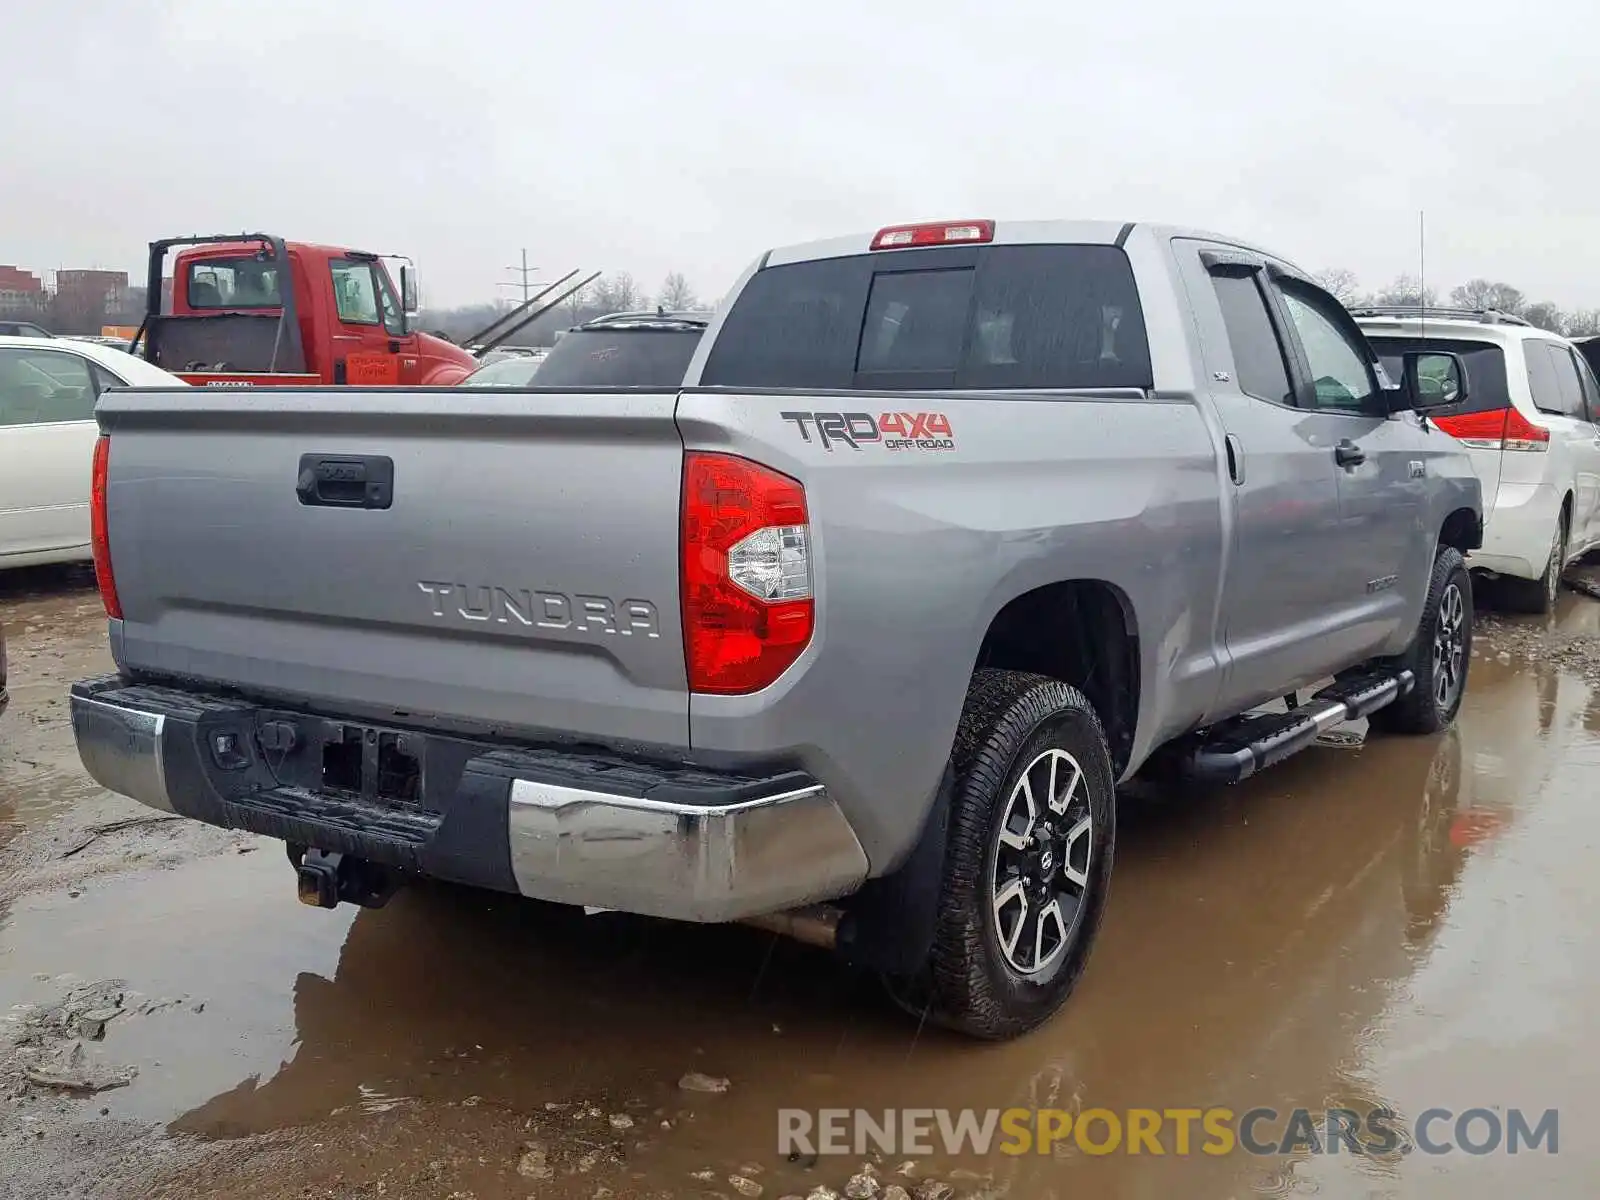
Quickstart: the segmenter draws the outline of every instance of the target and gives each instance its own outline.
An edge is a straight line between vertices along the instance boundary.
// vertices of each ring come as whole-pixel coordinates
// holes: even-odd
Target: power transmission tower
[[[498,286],[520,288],[524,304],[540,285],[534,282],[531,277],[539,271],[538,266],[530,267],[528,263],[527,252],[525,248],[520,251],[521,266],[514,265],[508,266],[506,270],[519,276],[520,282],[503,282]]]

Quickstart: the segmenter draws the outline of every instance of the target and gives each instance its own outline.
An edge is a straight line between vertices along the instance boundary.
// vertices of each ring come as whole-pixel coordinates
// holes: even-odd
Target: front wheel
[[[1473,611],[1471,584],[1462,554],[1447,545],[1438,551],[1422,616],[1416,635],[1407,650],[1389,665],[1412,670],[1414,685],[1410,693],[1372,714],[1368,723],[1376,731],[1409,734],[1433,734],[1452,724],[1463,700],[1471,654]]]
[[[973,675],[953,754],[956,784],[934,942],[926,968],[915,980],[890,982],[897,1001],[919,1015],[975,1037],[996,1040],[1018,1036],[1044,1023],[1061,1008],[1082,972],[1099,926],[1108,890],[1115,840],[1114,774],[1100,718],[1080,691],[1056,680],[1032,674],[984,669]]]

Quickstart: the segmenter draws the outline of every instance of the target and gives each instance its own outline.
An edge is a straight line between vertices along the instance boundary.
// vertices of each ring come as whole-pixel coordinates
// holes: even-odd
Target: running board
[[[1315,693],[1306,703],[1287,712],[1243,715],[1209,728],[1182,760],[1184,772],[1194,780],[1211,783],[1236,783],[1310,746],[1320,734],[1345,721],[1366,716],[1409,693],[1416,682],[1410,669],[1397,672],[1370,672],[1340,680]]]

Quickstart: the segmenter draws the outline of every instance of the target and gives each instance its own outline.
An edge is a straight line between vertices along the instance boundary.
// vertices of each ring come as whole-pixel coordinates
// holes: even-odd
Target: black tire
[[[1537,615],[1546,615],[1554,611],[1559,595],[1569,537],[1567,513],[1564,509],[1559,518],[1544,573],[1536,580],[1527,580],[1504,575],[1500,578],[1502,603],[1508,611]]]
[[[1099,717],[1080,690],[1042,675],[983,669],[971,680],[952,755],[956,780],[934,941],[925,970],[914,980],[889,982],[897,1001],[918,1016],[977,1038],[1000,1040],[1020,1036],[1045,1022],[1062,1007],[1084,968],[1104,912],[1115,844],[1114,779],[1107,741]],[[1019,817],[1026,808],[1035,813],[1023,831]],[[1035,787],[1053,799],[1038,804]],[[1009,892],[1013,899],[996,904],[996,897]],[[1049,770],[1058,772],[1052,796]]]
[[[1453,723],[1464,696],[1470,665],[1473,617],[1472,587],[1461,552],[1446,545],[1437,552],[1418,632],[1407,650],[1387,665],[1412,670],[1415,682],[1409,694],[1370,715],[1369,726],[1377,732],[1422,735],[1437,733]]]

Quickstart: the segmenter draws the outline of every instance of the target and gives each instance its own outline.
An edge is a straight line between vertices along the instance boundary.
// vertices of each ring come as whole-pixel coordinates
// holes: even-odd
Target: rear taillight
[[[753,692],[773,683],[802,653],[814,632],[814,615],[808,514],[804,488],[798,481],[750,461],[721,453],[688,453],[685,460],[682,512],[682,554],[683,624],[689,689],[703,693],[738,694]]]
[[[957,244],[987,243],[993,241],[995,230],[994,222],[990,220],[961,221],[929,223],[889,227],[879,231],[872,240],[870,248],[875,250]]]
[[[1508,407],[1483,412],[1434,418],[1434,423],[1466,446],[1483,449],[1523,451],[1544,451],[1548,449],[1549,431],[1529,422],[1516,408]]]
[[[1508,411],[1503,438],[1503,449],[1510,451],[1547,451],[1550,435],[1548,430],[1534,424],[1525,418],[1520,412],[1513,408]]]
[[[91,490],[91,545],[97,583],[108,618],[121,619],[123,614],[117,592],[110,554],[107,514],[107,490],[110,444],[109,435],[101,434],[96,442],[93,455]]]

